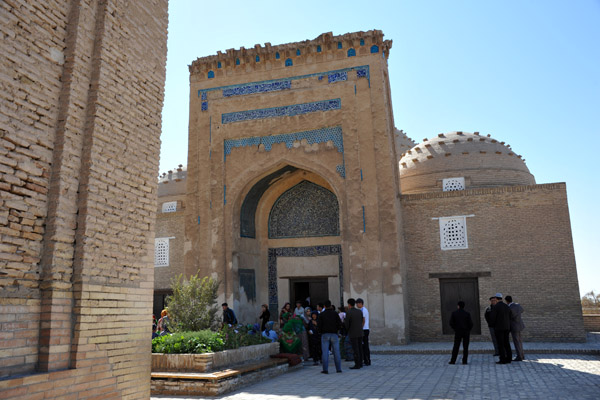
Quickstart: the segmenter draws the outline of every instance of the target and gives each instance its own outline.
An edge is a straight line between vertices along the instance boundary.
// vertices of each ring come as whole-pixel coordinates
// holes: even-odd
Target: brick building
[[[157,278],[155,285],[157,302],[169,288],[169,276],[179,273],[218,277],[222,281],[221,298],[233,305],[241,321],[254,322],[263,303],[269,304],[274,319],[285,302],[310,299],[312,304],[328,298],[338,306],[350,297],[363,297],[370,312],[373,341],[381,343],[447,339],[447,319],[459,299],[464,299],[478,321],[476,338],[486,340],[483,315],[489,297],[498,291],[511,295],[526,308],[526,339],[579,341],[584,339],[565,183],[537,185],[524,162],[509,146],[488,136],[459,132],[443,134],[418,144],[394,127],[387,64],[392,44],[379,30],[334,36],[328,32],[313,40],[274,46],[269,43],[197,59],[190,67],[189,148],[185,197],[174,171],[160,179],[157,231]],[[177,210],[162,214],[164,204],[177,200]],[[165,251],[172,262],[164,264]]]
[[[167,0],[147,0],[132,2],[102,1],[37,1],[18,0],[1,2],[0,88],[0,398],[38,399],[43,398],[70,399],[97,398],[126,399],[149,398],[151,315],[154,269],[151,253],[153,247],[161,123],[166,61]]]

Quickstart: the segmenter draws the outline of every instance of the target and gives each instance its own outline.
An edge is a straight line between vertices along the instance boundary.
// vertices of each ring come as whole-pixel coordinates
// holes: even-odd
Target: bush
[[[196,332],[181,332],[157,337],[152,340],[152,353],[178,354],[187,353],[197,354],[222,351],[228,349],[235,349],[240,347],[271,342],[270,339],[265,338],[259,333],[252,331],[251,327],[245,327],[241,326],[236,328],[230,327],[226,327],[221,331],[215,332],[208,330],[204,330]]]
[[[224,350],[224,341],[220,332],[215,332],[208,330],[204,330],[196,332],[184,332],[161,336],[157,337],[152,340],[152,353],[162,353],[173,354],[190,353],[197,354],[220,351]]]
[[[199,331],[217,327],[217,292],[220,282],[214,279],[206,277],[201,279],[196,275],[191,276],[188,281],[184,280],[182,274],[173,279],[171,284],[173,292],[172,296],[167,296],[166,302],[168,307],[170,320],[169,330],[176,332]]]

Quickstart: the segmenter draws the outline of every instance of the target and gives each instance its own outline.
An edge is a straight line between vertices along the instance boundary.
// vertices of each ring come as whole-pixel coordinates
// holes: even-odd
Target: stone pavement
[[[525,343],[526,361],[498,366],[489,351],[485,354],[474,354],[469,357],[469,365],[448,365],[449,355],[428,353],[448,349],[449,343],[420,343],[390,348],[377,347],[377,353],[372,355],[372,365],[357,371],[348,369],[353,363],[343,362],[343,373],[337,374],[330,358],[329,375],[320,374],[320,366],[306,365],[284,375],[246,387],[221,397],[205,398],[200,396],[195,399],[258,400],[317,400],[334,399],[347,400],[396,399],[600,399],[600,333],[589,337],[586,344],[547,343],[543,344]],[[409,347],[421,352],[417,354],[401,353],[397,348]],[[536,354],[534,348],[554,354]],[[173,397],[152,397],[152,399],[173,399]],[[580,354],[563,354],[561,350]],[[381,354],[392,350],[394,354]],[[486,344],[472,343],[477,347]]]

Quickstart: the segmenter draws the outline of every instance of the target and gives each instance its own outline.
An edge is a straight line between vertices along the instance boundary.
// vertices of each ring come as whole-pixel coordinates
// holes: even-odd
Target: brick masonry
[[[18,0],[0,4],[0,31],[5,39],[0,45],[0,142],[0,379],[0,398],[43,398],[148,398],[149,390],[150,355],[148,351],[153,280],[153,262],[149,255],[152,248],[156,206],[156,178],[160,144],[160,116],[164,87],[166,54],[167,0],[151,0],[125,3],[105,0],[35,2]]]
[[[420,341],[449,339],[442,335],[439,280],[429,274],[483,273],[478,279],[483,336],[472,338],[486,340],[489,335],[483,314],[488,304],[488,298],[498,292],[509,295],[524,307],[523,319],[527,328],[522,332],[526,340],[561,341],[584,341],[585,337],[574,256],[565,183],[484,188],[452,192],[438,192],[401,196],[405,220],[407,255],[409,264],[408,279],[410,331],[411,340]],[[434,218],[458,215],[474,215],[467,219],[468,249],[444,251],[440,249],[439,223]]]

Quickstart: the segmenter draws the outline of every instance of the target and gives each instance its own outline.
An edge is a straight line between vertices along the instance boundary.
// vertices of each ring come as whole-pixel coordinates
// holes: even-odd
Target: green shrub
[[[196,332],[181,332],[157,337],[152,340],[152,353],[162,353],[173,354],[190,353],[197,354],[220,351],[224,350],[224,341],[220,332],[215,332],[208,330],[204,330]]]
[[[241,347],[272,342],[271,340],[262,336],[261,332],[252,332],[252,325],[244,326],[241,325],[236,327],[224,326],[220,332],[222,338],[224,342],[224,349],[235,349]]]
[[[218,324],[216,314],[218,310],[216,302],[217,292],[220,282],[214,279],[206,277],[201,279],[196,275],[191,276],[188,280],[183,279],[182,275],[173,278],[171,285],[173,292],[172,296],[167,296],[166,301],[169,312],[169,329],[173,332],[198,331],[214,328],[215,330]]]

